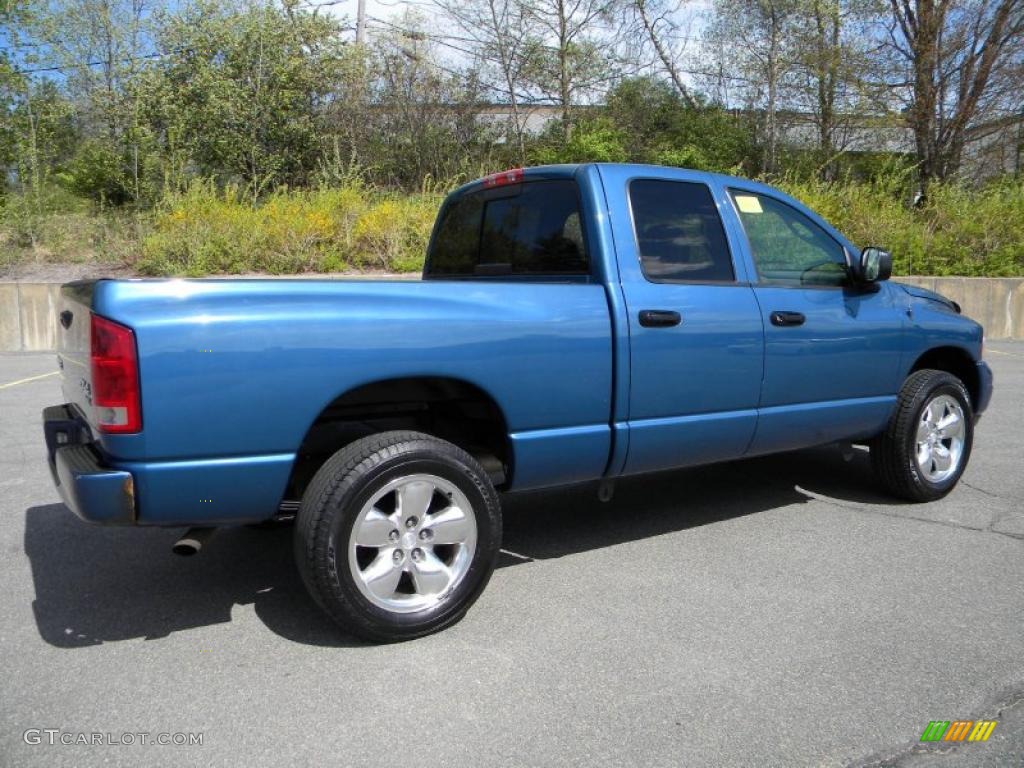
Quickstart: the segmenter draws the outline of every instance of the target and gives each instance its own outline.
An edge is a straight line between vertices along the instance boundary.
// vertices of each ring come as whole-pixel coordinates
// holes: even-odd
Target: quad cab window
[[[630,183],[629,194],[637,245],[642,269],[646,278],[654,282],[733,282],[735,278],[731,257],[723,226],[709,188],[700,183],[645,179],[637,179]]]

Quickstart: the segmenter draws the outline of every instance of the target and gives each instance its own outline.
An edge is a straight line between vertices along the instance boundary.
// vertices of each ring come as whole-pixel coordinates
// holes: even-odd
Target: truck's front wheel
[[[494,568],[500,547],[501,519],[499,500],[485,471],[469,454],[451,443],[417,432],[388,432],[370,436],[341,449],[321,467],[303,496],[295,533],[295,549],[299,570],[314,599],[349,632],[372,641],[394,641],[423,636],[458,621],[482,592]]]
[[[876,474],[890,492],[911,501],[929,501],[944,497],[956,484],[968,463],[973,441],[973,414],[970,398],[962,382],[954,376],[944,371],[926,369],[915,372],[907,378],[899,394],[896,408],[885,431],[871,444],[871,455]]]

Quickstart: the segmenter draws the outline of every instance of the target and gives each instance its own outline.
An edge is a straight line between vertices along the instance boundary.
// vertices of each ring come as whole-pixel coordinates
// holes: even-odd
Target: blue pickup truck
[[[511,170],[465,185],[448,196],[437,219],[421,281],[247,280],[104,280],[64,285],[59,313],[59,361],[66,403],[44,410],[44,426],[52,474],[68,507],[84,520],[104,524],[191,527],[176,549],[195,553],[212,528],[295,516],[295,555],[302,576],[317,604],[352,633],[376,641],[403,640],[436,631],[458,620],[484,589],[499,553],[502,523],[498,493],[596,481],[606,494],[615,478],[803,448],[838,441],[867,444],[880,482],[895,495],[917,502],[940,498],[958,482],[970,455],[975,420],[989,402],[993,378],[982,358],[983,330],[953,302],[926,290],[889,282],[892,258],[878,247],[858,250],[826,221],[774,188],[739,178],[651,166],[588,164]]]

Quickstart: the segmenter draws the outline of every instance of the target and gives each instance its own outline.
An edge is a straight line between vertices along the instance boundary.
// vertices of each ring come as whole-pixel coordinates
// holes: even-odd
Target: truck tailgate
[[[58,365],[61,371],[62,386],[65,402],[75,404],[91,425],[94,421],[92,402],[92,375],[90,367],[90,319],[95,281],[81,281],[66,284],[62,287],[58,311],[57,347]]]

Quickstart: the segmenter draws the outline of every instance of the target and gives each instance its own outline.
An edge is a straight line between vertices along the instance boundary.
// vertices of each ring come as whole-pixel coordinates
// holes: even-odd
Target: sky
[[[445,64],[456,69],[466,62],[468,56],[460,50],[463,45],[456,42],[445,44],[445,36],[448,30],[442,20],[437,19],[438,13],[436,5],[430,0],[366,0],[368,34],[401,28],[403,15],[410,10],[426,18],[426,28],[434,44],[435,49]],[[685,58],[697,58],[701,44],[700,40],[713,0],[679,0],[679,7],[671,16],[678,26],[676,41],[685,44]],[[358,0],[310,0],[310,5],[320,5],[323,10],[345,20],[354,33]],[[693,76],[684,71],[682,76],[687,85],[696,90],[700,89]]]
[[[403,15],[411,10],[427,19],[425,25],[438,54],[450,67],[458,68],[467,62],[468,56],[461,49],[466,45],[445,38],[450,31],[443,20],[438,19],[439,12],[432,0],[366,0],[368,35],[401,27]],[[679,10],[672,16],[679,26],[679,35],[688,39],[686,53],[692,56],[699,47],[699,40],[712,0],[681,0]],[[306,0],[299,7],[320,9],[321,13],[330,14],[344,20],[351,36],[354,38],[358,0]],[[7,54],[19,69],[31,70],[44,65],[32,60],[33,49],[24,47],[12,48],[4,25],[0,25],[0,50]],[[67,74],[59,70],[38,72],[41,76],[60,80]]]
[[[437,14],[437,8],[431,0],[366,0],[368,23],[371,33],[374,29],[382,30],[399,23],[402,16],[408,10],[418,12],[428,19],[428,27],[443,37],[444,26],[430,23]],[[688,44],[689,53],[699,44],[699,39],[704,26],[704,19],[712,6],[712,0],[680,0],[679,9],[673,14],[673,18],[685,36],[692,39]],[[349,21],[354,30],[358,0],[311,0],[311,5],[326,3],[324,10]]]

